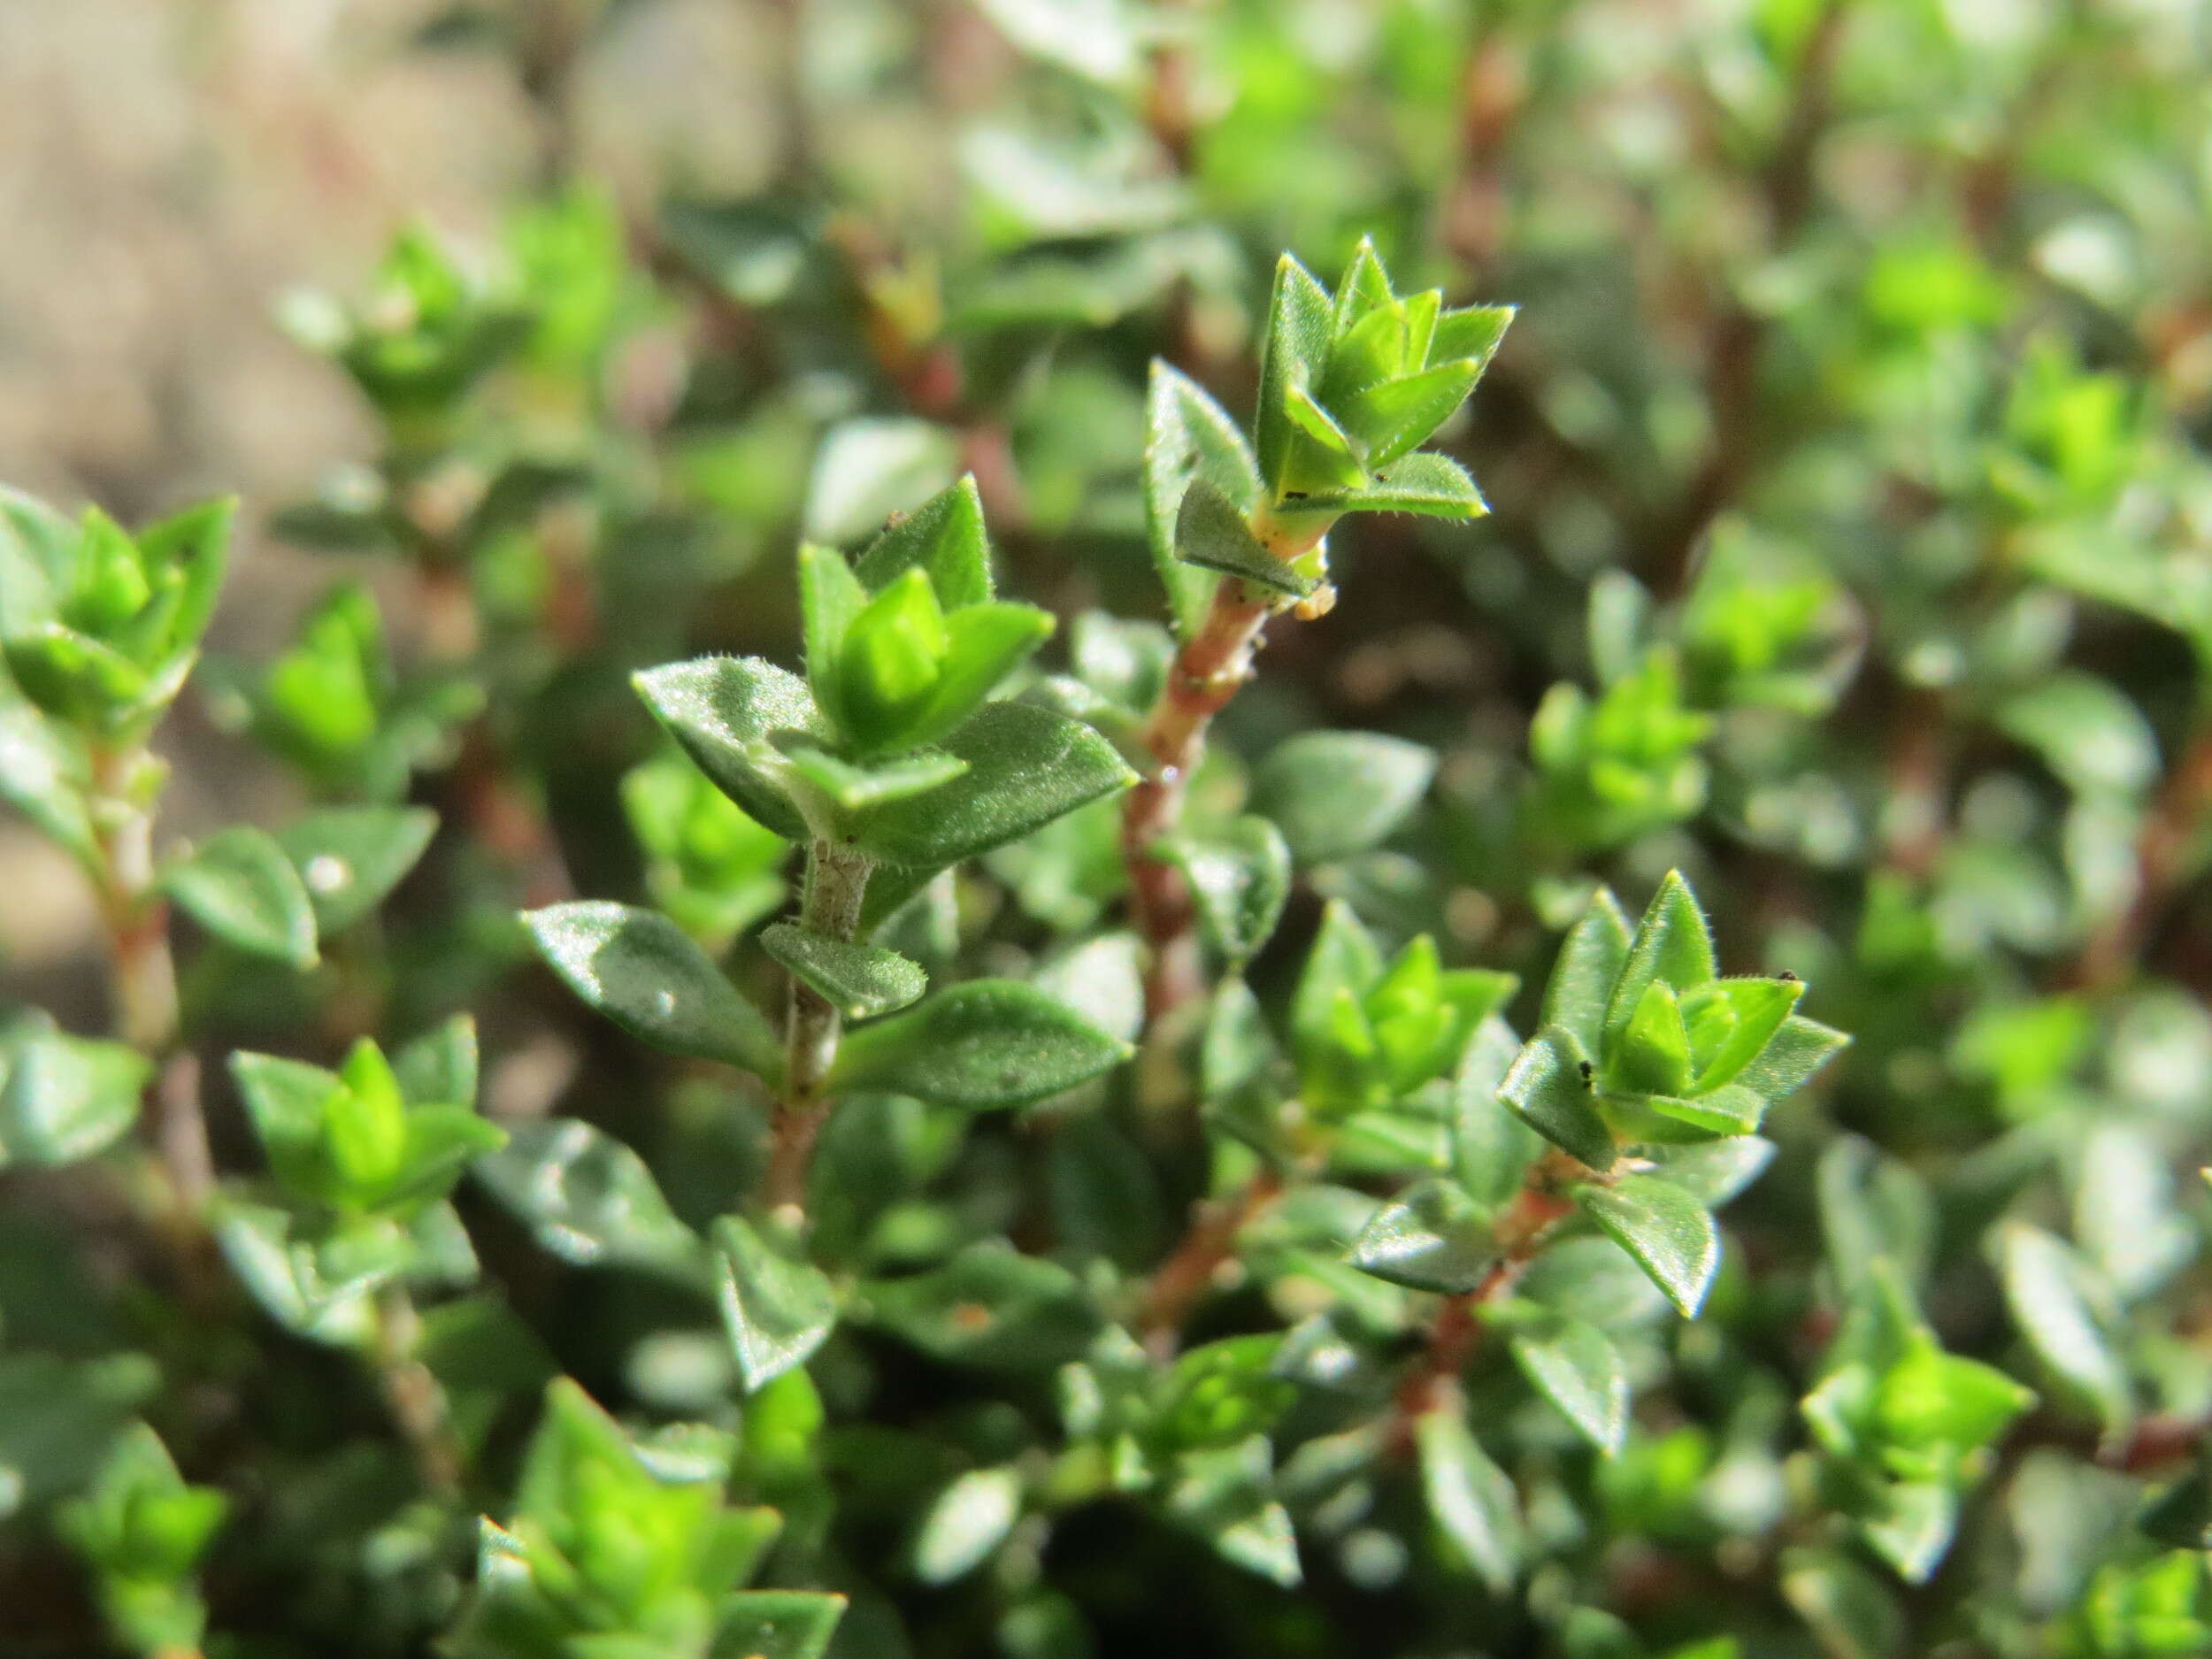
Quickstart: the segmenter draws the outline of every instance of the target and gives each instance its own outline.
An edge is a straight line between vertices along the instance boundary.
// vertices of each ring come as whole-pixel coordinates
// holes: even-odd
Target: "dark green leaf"
[[[6,1052],[4,1084],[0,1084],[0,1164],[57,1165],[92,1156],[122,1137],[137,1119],[142,1096],[153,1068],[144,1057],[122,1044],[73,1037],[54,1031],[33,1031],[19,1038]]]
[[[1214,578],[1177,557],[1176,526],[1186,490],[1195,479],[1206,479],[1241,514],[1258,506],[1263,490],[1256,460],[1237,425],[1201,387],[1168,365],[1156,358],[1150,369],[1144,469],[1147,522],[1155,565],[1168,593],[1179,634],[1187,638],[1200,628],[1214,587]]]
[[[926,976],[920,965],[890,950],[873,946],[831,939],[789,923],[779,923],[763,931],[758,941],[770,956],[853,1019],[868,1018],[902,1008],[919,999],[926,988]]]
[[[249,954],[278,959],[298,968],[312,967],[318,959],[316,917],[309,892],[283,849],[266,833],[250,826],[234,826],[205,839],[185,858],[166,867],[162,884],[173,900],[212,935]]]
[[[1626,1370],[1617,1348],[1601,1330],[1586,1322],[1571,1319],[1512,1338],[1512,1356],[1530,1381],[1599,1449],[1609,1455],[1618,1454],[1626,1431],[1628,1393]]]
[[[1300,734],[1278,746],[1257,770],[1253,787],[1253,808],[1279,826],[1294,857],[1302,865],[1347,858],[1378,845],[1404,823],[1424,798],[1437,766],[1434,753],[1423,746],[1375,733],[1351,732],[1315,732]]]
[[[1540,1134],[1592,1169],[1601,1171],[1610,1169],[1616,1156],[1615,1136],[1599,1112],[1593,1091],[1588,1062],[1576,1039],[1568,1031],[1553,1029],[1540,1032],[1524,1048],[1499,1088],[1499,1098]]]
[[[1075,1276],[1056,1262],[1017,1253],[1002,1244],[978,1243],[935,1271],[910,1278],[874,1281],[865,1288],[865,1305],[873,1322],[940,1359],[989,1368],[1046,1372],[1083,1354],[1100,1327],[1099,1317]]]
[[[1456,1413],[1433,1410],[1421,1417],[1416,1426],[1424,1493],[1429,1512],[1461,1563],[1474,1572],[1495,1597],[1509,1594],[1522,1564],[1524,1544],[1518,1500],[1511,1481],[1486,1454]]]
[[[1583,914],[1563,941],[1545,994],[1540,1024],[1571,1031],[1587,1053],[1595,1054],[1601,1046],[1605,1010],[1629,951],[1631,937],[1626,919],[1610,890],[1601,887],[1594,893]]]
[[[779,1252],[740,1217],[727,1216],[716,1223],[712,1235],[718,1265],[718,1302],[746,1393],[753,1394],[785,1372],[803,1363],[828,1336],[837,1319],[837,1302],[831,1283],[818,1269]]]
[[[327,809],[311,814],[277,833],[275,839],[297,872],[311,906],[319,934],[326,938],[354,925],[370,915],[418,863],[439,826],[436,813],[426,809],[367,806]]]
[[[1686,1190],[1660,1177],[1631,1175],[1609,1187],[1587,1185],[1575,1188],[1575,1202],[1637,1261],[1684,1317],[1694,1317],[1719,1263],[1719,1240],[1710,1211]]]
[[[1830,1659],[1893,1659],[1903,1651],[1907,1634],[1906,1617],[1893,1592],[1863,1566],[1840,1553],[1799,1548],[1783,1555],[1781,1581],[1784,1596],[1816,1633]]]
[[[1175,557],[1180,563],[1237,578],[1291,597],[1306,598],[1319,586],[1319,576],[1305,573],[1274,554],[1255,535],[1244,512],[1209,479],[1195,478],[1184,493],[1174,526]]]
[[[1439,1179],[1421,1182],[1378,1210],[1352,1245],[1347,1259],[1370,1275],[1412,1289],[1449,1294],[1466,1293],[1480,1285],[1499,1255],[1490,1214],[1457,1186]]]
[[[787,840],[807,840],[810,831],[782,782],[782,756],[769,738],[776,732],[795,732],[823,744],[831,741],[804,681],[756,658],[707,657],[643,671],[634,678],[640,696],[709,777],[752,818]]]
[[[476,1159],[472,1171],[501,1205],[527,1226],[541,1249],[576,1265],[623,1265],[666,1273],[693,1286],[704,1283],[706,1262],[703,1243],[672,1211],[646,1164],[634,1150],[590,1125],[572,1118],[554,1118],[516,1125],[507,1146]]]
[[[411,1105],[449,1104],[472,1107],[477,1102],[480,1056],[475,1020],[466,1013],[450,1018],[405,1045],[390,1061],[404,1099]]]
[[[2064,1241],[2038,1228],[2018,1222],[2007,1224],[1997,1236],[2001,1277],[2013,1322],[2051,1371],[2094,1404],[2108,1432],[2119,1430],[2133,1418],[2135,1403],[2128,1371],[2111,1334],[2117,1317],[2101,1285]]]
[[[1289,894],[1292,877],[1291,854],[1282,834],[1268,818],[1248,815],[1234,819],[1217,834],[1202,839],[1184,837],[1167,843],[1164,849],[1183,871],[1198,907],[1200,923],[1212,946],[1233,964],[1242,962],[1256,952],[1274,932]]]
[[[725,1603],[711,1659],[822,1659],[849,1603],[843,1594],[800,1591],[756,1590],[733,1594]]]
[[[1333,308],[1329,295],[1297,261],[1286,253],[1278,264],[1271,301],[1256,422],[1256,460],[1265,486],[1279,499],[1284,489],[1296,485],[1287,480],[1293,446],[1300,435],[1291,411],[1293,396],[1317,382],[1325,372],[1333,334]]]
[[[780,1045],[765,1018],[673,923],[660,913],[606,902],[576,902],[526,913],[523,918],[545,960],[581,1000],[640,1039],[672,1053],[725,1062],[772,1079],[781,1072]]]
[[[965,475],[890,525],[857,560],[856,574],[871,593],[881,591],[906,569],[918,567],[927,572],[940,603],[949,611],[982,603],[995,597],[980,496],[972,475]]]
[[[1647,907],[1615,986],[1605,1016],[1605,1040],[1609,1046],[1618,1039],[1634,1016],[1648,986],[1655,979],[1667,983],[1678,994],[1707,984],[1716,977],[1716,968],[1710,936],[1695,900],[1678,872],[1670,872]]]
[[[998,847],[1137,780],[1134,774],[1106,740],[1081,723],[1046,710],[1016,703],[988,703],[945,741],[945,750],[968,764],[966,772],[921,798],[888,804],[856,816],[850,828],[859,846],[873,856],[902,867],[896,874],[879,871],[872,881],[864,918],[870,925],[887,917],[940,869]]]
[[[1019,1105],[1070,1089],[1130,1057],[1133,1050],[1044,993],[1015,980],[981,980],[951,987],[911,1010],[852,1033],[844,1043],[830,1080],[834,1089],[880,1089],[971,1110],[999,1110]]]
[[[1357,511],[1403,512],[1469,521],[1486,515],[1489,510],[1472,478],[1457,463],[1439,453],[1425,451],[1406,456],[1379,470],[1364,486],[1317,491],[1295,504],[1305,510],[1337,513]]]

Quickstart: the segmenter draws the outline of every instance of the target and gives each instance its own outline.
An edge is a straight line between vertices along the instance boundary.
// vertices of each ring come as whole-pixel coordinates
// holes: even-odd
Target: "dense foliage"
[[[374,412],[379,447],[290,504],[207,503],[139,527],[0,494],[0,795],[82,867],[111,969],[106,1035],[17,1004],[0,1027],[0,1647],[9,1654],[634,1659],[1538,1655],[1570,1659],[2113,1659],[2212,1652],[2206,1157],[2212,1148],[2212,465],[2208,25],[2191,5],[1758,0],[1698,6],[1324,0],[791,0],[757,12],[779,98],[772,176],[745,196],[618,197],[582,160],[575,82],[638,5],[518,0],[456,8],[394,50],[503,54],[534,104],[543,183],[489,244],[407,228],[355,297],[294,296],[280,321]],[[236,541],[264,536],[337,561],[288,642],[246,659],[204,650]],[[162,818],[172,761],[280,773],[297,810],[182,840]]]

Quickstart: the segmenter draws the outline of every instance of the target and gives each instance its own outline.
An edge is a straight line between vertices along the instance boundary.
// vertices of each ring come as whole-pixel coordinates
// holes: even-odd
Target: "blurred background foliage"
[[[1409,1493],[1302,1469],[1307,1589],[1294,1595],[1106,1506],[921,1562],[855,1607],[835,1653],[1425,1653],[1746,1654],[2183,1655],[2212,1647],[2203,1571],[2124,1524],[2212,1421],[2200,1164],[2212,1142],[2212,897],[2200,882],[2212,794],[2212,20],[2189,0],[771,0],[19,1],[0,12],[0,474],[134,524],[216,488],[241,490],[240,548],[209,663],[164,733],[176,831],[318,804],[428,804],[444,826],[380,923],[303,975],[207,941],[185,964],[186,1023],[211,1042],[313,1052],[476,1012],[492,1117],[526,1125],[559,1105],[641,1151],[682,1221],[702,1226],[756,1179],[755,1103],[714,1075],[649,1066],[530,967],[514,907],[578,895],[649,897],[717,951],[784,903],[783,847],[659,747],[628,674],[708,649],[795,657],[791,551],[801,536],[846,547],[972,472],[1007,590],[1058,612],[1164,618],[1146,538],[1147,364],[1161,357],[1242,411],[1273,261],[1287,247],[1331,280],[1371,236],[1404,287],[1522,309],[1469,412],[1439,442],[1480,479],[1493,514],[1476,528],[1372,516],[1337,537],[1335,608],[1278,633],[1195,789],[1202,816],[1254,801],[1284,825],[1302,879],[1251,982],[1271,996],[1291,983],[1327,899],[1532,987],[1596,879],[1640,898],[1678,865],[1705,900],[1732,972],[1801,973],[1856,1047],[1821,1089],[1769,1123],[1776,1164],[1740,1205],[1707,1321],[1636,1336],[1637,1429],[1601,1465],[1562,1433],[1512,1428],[1532,1568],[1509,1599],[1426,1538]],[[0,1217],[0,1398],[20,1417],[66,1375],[97,1439],[163,1389],[159,1426],[189,1476],[251,1457],[208,1594],[239,1653],[415,1653],[459,1594],[447,1515],[361,1427],[377,1406],[316,1350],[262,1371],[246,1338],[144,1303],[126,1231],[66,1180],[12,1171]],[[599,1276],[558,1263],[465,1188],[480,1248],[514,1306],[448,1317],[435,1334],[465,1434],[511,1462],[534,1389],[557,1368],[645,1416],[729,1421],[730,1358],[666,1261]],[[1156,1261],[1206,1173],[1156,1173],[1123,1136],[983,1137],[955,1185],[936,1121],[873,1105],[824,1148],[849,1185],[818,1220],[825,1249],[881,1272],[1029,1225],[1009,1171],[1050,1171],[1057,1225],[1110,1260]],[[914,1358],[830,1348],[819,1366],[853,1546],[890,1556],[924,1498],[1025,1444],[1020,1409]],[[1915,1302],[1944,1344],[2032,1382],[2043,1401],[1994,1450],[1943,1446],[1978,1478],[1948,1556],[1880,1532],[1880,1434],[1842,1402],[1801,1418],[1799,1396],[1917,1356]],[[959,895],[971,959],[1023,966],[1121,902],[1111,810],[1089,809],[991,856]],[[94,918],[62,856],[16,825],[0,843],[9,988],[96,1026]],[[1309,727],[1389,732],[1436,755],[1365,829],[1296,818],[1332,774],[1278,748]],[[0,1648],[88,1652],[88,1605],[20,1530],[0,1533]],[[1106,729],[1159,668],[1099,618],[1069,629],[1068,660]],[[1889,1274],[1896,1329],[1834,1338],[1840,1307]],[[210,1084],[222,1163],[253,1162],[239,1102]],[[22,1465],[11,1505],[81,1486],[82,1470]],[[1820,1518],[1858,1515],[1877,1541],[1855,1555]],[[1479,1371],[1475,1411],[1531,1409]]]

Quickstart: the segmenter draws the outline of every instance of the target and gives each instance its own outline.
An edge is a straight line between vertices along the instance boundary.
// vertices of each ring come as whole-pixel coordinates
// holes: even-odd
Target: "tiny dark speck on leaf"
[[[1800,977],[1794,971],[1783,970],[1777,976],[1781,981],[1790,983],[1799,982]]]

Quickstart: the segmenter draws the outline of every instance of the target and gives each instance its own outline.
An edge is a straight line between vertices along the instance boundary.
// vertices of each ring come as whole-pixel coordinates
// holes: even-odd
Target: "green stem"
[[[841,1038],[841,1016],[837,1007],[796,975],[791,976],[787,1007],[785,1085],[774,1119],[767,1195],[775,1214],[795,1224],[803,1216],[808,1167],[812,1149],[832,1106],[823,1091]],[[856,938],[871,861],[830,840],[818,837],[809,849],[800,924],[807,932],[847,943]]]
[[[171,1190],[180,1239],[197,1236],[214,1184],[214,1168],[199,1097],[197,1061],[180,1045],[179,995],[168,930],[168,907],[159,895],[152,849],[151,759],[141,745],[96,752],[93,763],[93,816],[98,827],[96,878],[107,946],[117,1038],[152,1061],[157,1075],[150,1094],[150,1122]]]
[[[385,1398],[394,1421],[411,1449],[425,1483],[439,1492],[454,1493],[460,1489],[465,1463],[465,1453],[452,1426],[443,1388],[419,1356],[420,1318],[405,1286],[394,1283],[379,1291],[373,1307],[373,1338],[375,1359]]]

